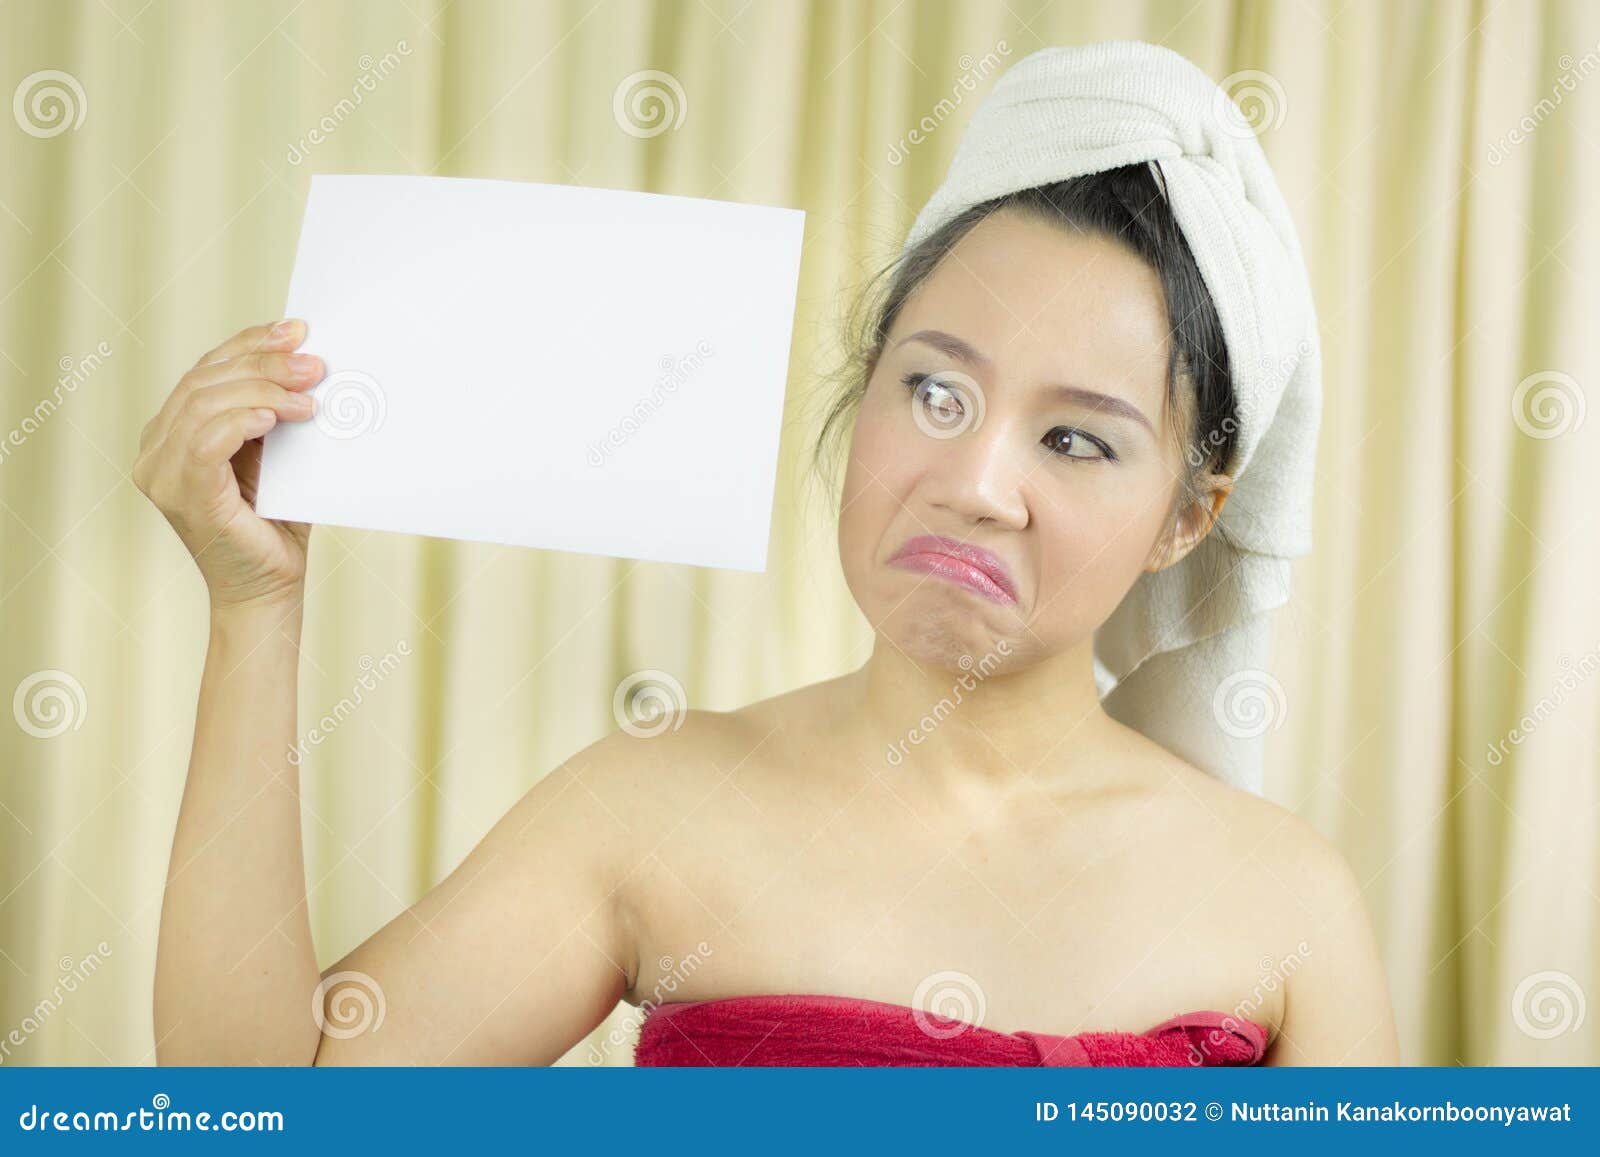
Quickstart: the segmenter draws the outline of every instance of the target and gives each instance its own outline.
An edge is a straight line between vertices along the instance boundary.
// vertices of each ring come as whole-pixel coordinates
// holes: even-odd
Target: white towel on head
[[[1210,536],[1187,557],[1162,571],[1143,574],[1095,636],[1096,677],[1106,710],[1229,784],[1262,793],[1262,739],[1283,717],[1282,689],[1265,669],[1269,639],[1262,616],[1288,600],[1290,559],[1310,552],[1315,449],[1321,411],[1321,355],[1312,294],[1295,227],[1253,128],[1226,92],[1188,59],[1168,49],[1141,42],[1111,41],[1037,51],[1011,66],[972,115],[945,179],[918,216],[904,244],[907,251],[961,211],[1006,193],[1130,164],[1153,162],[1219,314],[1229,355],[1239,423],[1229,470],[1235,485],[1219,520],[1242,551],[1234,566],[1216,536]]]

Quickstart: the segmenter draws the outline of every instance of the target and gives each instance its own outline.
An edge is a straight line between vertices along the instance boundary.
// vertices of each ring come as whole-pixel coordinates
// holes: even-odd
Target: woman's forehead
[[[1078,231],[1026,214],[1002,212],[985,219],[965,235],[904,305],[889,336],[890,348],[921,329],[953,334],[991,362],[994,374],[1038,384],[1069,383],[1124,396],[1153,418],[1162,412],[1169,348],[1167,312],[1160,278],[1138,255],[1110,238]],[[923,353],[934,351],[923,341]]]

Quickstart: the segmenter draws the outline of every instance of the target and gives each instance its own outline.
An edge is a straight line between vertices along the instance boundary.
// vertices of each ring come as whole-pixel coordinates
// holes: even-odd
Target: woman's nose
[[[944,439],[935,438],[927,449],[933,461],[925,477],[928,501],[973,522],[990,521],[1009,528],[1021,529],[1027,522],[1027,505],[1024,498],[1024,482],[1037,460],[1022,451],[1019,432],[990,414],[982,421]]]

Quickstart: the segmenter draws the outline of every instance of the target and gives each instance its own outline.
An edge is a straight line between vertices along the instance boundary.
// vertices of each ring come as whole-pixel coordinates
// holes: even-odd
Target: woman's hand
[[[304,392],[321,380],[325,368],[317,356],[290,354],[306,337],[305,323],[295,320],[245,329],[205,355],[182,377],[162,407],[143,430],[132,474],[135,484],[156,504],[194,557],[207,584],[214,610],[253,604],[299,601],[304,580],[310,524],[262,519],[254,510],[263,435],[279,421],[302,421],[313,416],[313,399]]]

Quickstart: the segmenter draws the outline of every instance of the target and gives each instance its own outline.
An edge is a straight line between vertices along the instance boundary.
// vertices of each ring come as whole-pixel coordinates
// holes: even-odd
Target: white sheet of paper
[[[312,179],[284,316],[305,318],[309,335],[300,350],[323,357],[328,375],[313,391],[319,410],[310,421],[280,424],[265,437],[256,509],[265,517],[752,571],[765,570],[804,221],[801,210],[638,192],[470,178],[317,174]]]

